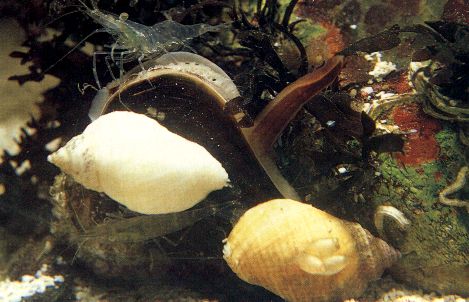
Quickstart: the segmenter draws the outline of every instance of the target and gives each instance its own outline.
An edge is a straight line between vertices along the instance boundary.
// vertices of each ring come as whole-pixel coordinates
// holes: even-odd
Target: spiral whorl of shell
[[[262,286],[289,301],[332,301],[358,297],[363,291],[370,280],[379,278],[385,269],[398,259],[399,253],[383,241],[374,237],[358,224],[344,221],[304,203],[286,199],[277,199],[260,204],[246,212],[240,219],[226,240],[223,251],[225,260],[234,272],[246,282]]]
[[[124,111],[115,111],[101,116],[88,126],[83,133],[73,138],[63,147],[49,156],[48,160],[88,189],[106,193],[111,198],[133,211],[144,214],[158,214],[178,212],[188,209],[207,197],[210,192],[221,189],[229,183],[228,174],[219,162],[202,146],[173,133],[156,121],[142,114]]]

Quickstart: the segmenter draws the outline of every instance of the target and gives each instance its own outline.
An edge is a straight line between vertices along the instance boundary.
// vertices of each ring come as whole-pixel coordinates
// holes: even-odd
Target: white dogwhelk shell
[[[49,161],[71,176],[86,188],[104,193],[133,211],[145,214],[159,214],[183,211],[193,206],[202,200],[211,192],[222,188],[228,184],[228,174],[219,162],[203,147],[171,132],[154,120],[141,114],[123,111],[117,111],[99,117],[85,129],[83,133],[73,138],[63,147],[48,157]]]

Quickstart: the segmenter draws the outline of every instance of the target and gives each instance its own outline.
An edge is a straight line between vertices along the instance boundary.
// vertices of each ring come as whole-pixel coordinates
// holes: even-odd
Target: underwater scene
[[[0,302],[112,302],[215,301],[226,302],[309,301],[388,302],[469,301],[469,0],[35,0],[25,1],[1,0],[0,11]]]

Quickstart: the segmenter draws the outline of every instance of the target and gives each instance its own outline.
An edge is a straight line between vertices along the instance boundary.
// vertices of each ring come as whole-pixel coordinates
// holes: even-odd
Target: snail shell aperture
[[[223,250],[224,258],[233,271],[246,282],[264,287],[289,301],[336,301],[360,296],[369,281],[379,278],[385,269],[393,264],[401,254],[379,238],[374,237],[358,224],[345,221],[328,214],[307,204],[287,199],[277,199],[260,204],[249,210],[242,216],[226,240]]]
[[[105,193],[131,210],[144,214],[158,214],[182,211],[191,207],[203,199],[212,191],[220,189],[227,185],[228,175],[220,163],[203,147],[171,132],[154,120],[143,115],[130,112],[117,111],[102,116],[88,126],[83,133],[71,139],[65,146],[49,156],[48,160],[59,167],[86,188]]]

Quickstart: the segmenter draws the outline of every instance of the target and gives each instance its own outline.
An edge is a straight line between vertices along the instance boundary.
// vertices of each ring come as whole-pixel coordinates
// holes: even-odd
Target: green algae
[[[301,41],[303,45],[307,45],[311,42],[310,41],[316,38],[318,38],[327,33],[327,30],[319,24],[313,22],[309,20],[305,20],[305,21],[298,23],[296,27],[295,28],[295,36]]]
[[[460,167],[465,165],[464,149],[459,142],[457,133],[452,126],[447,124],[435,136],[440,148],[439,158],[431,162],[416,166],[401,166],[392,156],[383,154],[379,157],[380,163],[379,170],[382,176],[382,180],[378,185],[372,199],[375,206],[383,204],[390,204],[402,211],[413,222],[402,240],[391,240],[404,255],[400,262],[393,271],[396,278],[407,282],[417,284],[428,289],[437,288],[446,292],[451,291],[462,294],[468,294],[467,284],[469,277],[467,271],[469,267],[469,247],[468,216],[464,210],[447,206],[438,202],[438,194],[445,186],[453,181]]]

